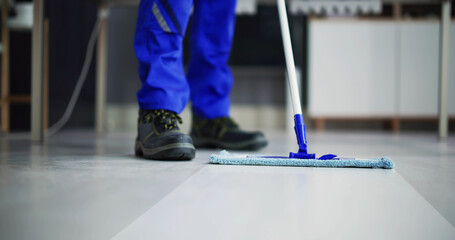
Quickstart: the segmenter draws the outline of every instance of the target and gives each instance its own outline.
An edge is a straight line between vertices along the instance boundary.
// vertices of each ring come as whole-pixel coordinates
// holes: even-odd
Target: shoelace
[[[182,124],[183,122],[180,116],[174,112],[162,110],[153,110],[149,112],[144,116],[145,122],[150,122],[152,118],[154,115],[154,119],[158,119],[158,121],[162,124],[164,124],[165,129],[169,129],[170,130],[178,127],[177,123],[178,123]]]

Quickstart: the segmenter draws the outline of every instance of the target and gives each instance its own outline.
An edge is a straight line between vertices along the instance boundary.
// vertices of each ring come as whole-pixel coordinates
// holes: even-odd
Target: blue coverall
[[[234,33],[236,0],[141,0],[136,29],[134,46],[139,63],[139,75],[143,87],[136,93],[140,109],[164,109],[181,113],[191,98],[193,114],[209,119],[229,116],[230,101],[229,96],[233,82],[232,73],[227,65]],[[190,59],[186,76],[184,70],[182,44],[193,5],[194,5],[190,39]]]

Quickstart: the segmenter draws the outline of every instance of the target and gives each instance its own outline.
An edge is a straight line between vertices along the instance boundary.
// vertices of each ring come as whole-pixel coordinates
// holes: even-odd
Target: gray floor
[[[310,132],[308,136],[311,150],[319,154],[334,153],[347,157],[370,157],[389,156],[396,162],[396,170],[370,169],[347,169],[208,165],[208,157],[217,151],[198,151],[195,160],[187,162],[148,161],[136,158],[132,155],[134,133],[113,133],[97,136],[89,131],[74,131],[61,133],[49,139],[43,146],[31,145],[27,135],[14,134],[3,136],[0,141],[0,239],[217,239],[455,239],[455,138],[452,134],[447,143],[438,143],[435,133],[403,133],[396,135],[386,132]],[[266,131],[270,144],[261,154],[284,154],[297,149],[294,137],[279,131]]]

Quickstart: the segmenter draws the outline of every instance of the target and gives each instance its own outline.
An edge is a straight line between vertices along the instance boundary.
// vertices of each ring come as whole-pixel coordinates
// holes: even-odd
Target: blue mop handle
[[[289,158],[310,159],[315,159],[316,157],[315,153],[308,153],[307,148],[306,131],[304,121],[302,114],[295,114],[294,117],[294,124],[295,122],[294,128],[296,135],[299,148],[298,152],[295,153],[290,151]]]
[[[306,128],[304,122],[304,120],[302,114],[295,114],[294,117],[294,122],[295,124],[294,129],[296,134],[297,140],[297,142],[299,146],[299,152],[307,154],[307,147],[306,132]]]

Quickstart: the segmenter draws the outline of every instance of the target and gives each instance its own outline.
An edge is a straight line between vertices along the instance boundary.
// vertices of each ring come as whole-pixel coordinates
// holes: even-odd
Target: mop
[[[300,98],[298,90],[294,60],[290,36],[287,13],[286,11],[285,0],[277,0],[278,9],[286,63],[288,75],[288,80],[294,114],[294,128],[296,135],[299,148],[298,153],[290,152],[289,156],[266,156],[238,154],[231,154],[223,149],[219,154],[210,156],[210,163],[214,164],[237,165],[257,165],[280,166],[324,167],[348,167],[371,168],[379,168],[392,169],[394,165],[393,161],[387,157],[367,159],[351,158],[342,158],[332,154],[328,154],[317,157],[315,153],[309,153],[307,149],[306,130],[300,104]]]

